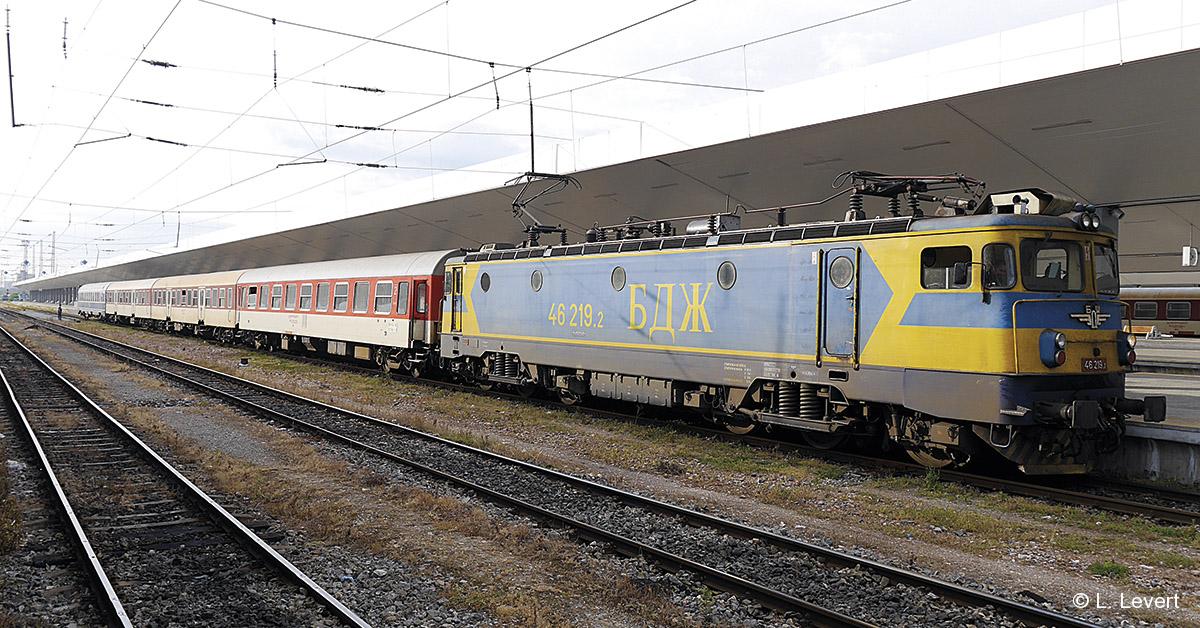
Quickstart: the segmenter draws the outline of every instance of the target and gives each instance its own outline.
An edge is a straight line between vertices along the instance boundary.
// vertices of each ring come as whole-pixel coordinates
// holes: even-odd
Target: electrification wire
[[[220,137],[271,93],[275,91],[274,87],[265,92],[245,109],[241,115],[231,121],[194,152],[173,168],[161,176],[152,183],[125,201],[127,204],[158,185],[168,177],[176,172],[203,151],[206,146]],[[443,0],[439,2],[394,26],[382,32],[381,36],[386,35],[418,19],[444,5],[447,0]],[[342,52],[323,63],[315,65],[295,76],[302,77],[367,45],[370,42],[363,42]],[[283,80],[282,84],[287,84],[291,79]]]
[[[620,76],[619,79],[607,79],[576,87],[538,96],[534,100],[545,99],[606,84],[621,79],[631,79],[643,74],[656,71],[759,44],[804,32],[889,9],[912,2],[912,0],[899,0],[897,1],[841,16],[739,44],[703,53],[641,70]]]
[[[197,0],[201,3],[264,20],[295,27],[404,49],[448,58],[456,60],[481,64],[491,68],[500,67],[521,70],[528,66],[488,60],[379,38],[366,36],[330,28],[273,17],[209,0]],[[743,86],[733,86],[683,81],[625,76],[582,71],[552,68],[537,68],[541,72],[603,78],[615,80],[625,80],[722,90],[756,92],[763,91]]]
[[[569,54],[578,50],[679,10],[697,2],[699,0],[686,0],[686,1],[617,29],[605,33],[539,60],[524,67],[532,68]],[[460,95],[466,94],[491,85],[490,79],[484,82],[451,94],[382,123],[373,126],[381,127],[389,125],[452,100]],[[243,178],[180,203],[165,211],[169,212],[228,190],[276,171],[276,167]],[[362,136],[369,131],[359,131],[346,137],[327,144],[321,149],[325,150]],[[501,76],[500,81],[521,72],[524,68],[512,70]],[[313,150],[300,158],[305,160],[318,152]],[[365,45],[370,42],[365,42],[359,45]]]
[[[115,93],[124,82],[138,61],[134,61],[129,66],[103,103],[93,116],[75,144],[71,147],[63,158],[30,199],[14,221],[10,222],[2,235],[7,235],[16,221],[23,217],[28,210],[70,158],[79,142],[83,141],[90,129],[105,109]],[[182,0],[177,0],[147,41],[142,47],[138,54],[139,59],[161,31],[180,4]]]

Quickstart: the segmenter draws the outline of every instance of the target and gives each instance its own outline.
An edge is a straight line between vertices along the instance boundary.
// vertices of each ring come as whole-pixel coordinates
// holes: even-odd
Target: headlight
[[[1063,333],[1060,332],[1055,335],[1055,345],[1059,350],[1065,349],[1067,343],[1067,339]]]
[[[1132,334],[1128,334],[1126,338],[1128,345],[1131,349],[1135,347],[1137,343],[1136,335]]]

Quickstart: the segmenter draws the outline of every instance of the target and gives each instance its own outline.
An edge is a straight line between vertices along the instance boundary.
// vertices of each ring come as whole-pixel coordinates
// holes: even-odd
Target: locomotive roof
[[[305,279],[335,279],[369,277],[430,275],[440,271],[439,266],[450,256],[461,253],[460,249],[368,257],[265,267],[243,271],[240,283],[253,283]]]
[[[1076,229],[1074,220],[1063,216],[1004,214],[980,214],[976,215],[879,218],[852,221],[804,223],[763,228],[723,231],[715,235],[705,234],[614,240],[599,242],[506,249],[468,253],[465,257],[466,262],[566,256],[605,253],[672,249],[727,245],[837,238],[849,238],[885,234],[1003,226]],[[1103,233],[1113,235],[1104,228]]]

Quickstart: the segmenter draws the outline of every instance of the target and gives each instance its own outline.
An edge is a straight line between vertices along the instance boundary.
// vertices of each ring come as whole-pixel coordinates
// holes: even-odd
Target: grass
[[[238,429],[259,440],[275,461],[268,466],[233,457],[185,439],[158,417],[159,408],[127,407],[108,397],[94,370],[86,374],[71,365],[60,365],[69,376],[79,381],[115,415],[131,422],[140,434],[161,450],[170,449],[177,458],[200,467],[217,492],[245,497],[290,528],[302,531],[309,540],[354,547],[452,575],[442,593],[453,603],[489,612],[511,623],[535,626],[574,624],[581,599],[638,623],[685,623],[677,608],[658,592],[602,566],[589,565],[573,542],[542,534],[539,530],[494,519],[475,505],[405,485],[322,454],[303,439],[230,413],[225,420],[238,421]],[[222,409],[194,406],[193,412],[220,417]],[[136,374],[132,377],[162,386],[160,382]],[[120,372],[124,365],[113,364],[109,371]]]
[[[13,551],[19,546],[22,535],[21,518],[21,512],[16,501],[12,496],[6,461],[8,460],[6,444],[0,443],[0,555]]]
[[[1124,579],[1128,577],[1130,573],[1130,569],[1122,564],[1115,562],[1110,559],[1095,562],[1088,566],[1088,572],[1094,575],[1114,579]]]
[[[251,358],[251,369],[235,369],[236,359],[214,357],[200,347],[189,359],[302,394],[401,422],[466,444],[569,471],[575,460],[555,458],[554,449],[566,443],[573,455],[616,467],[671,477],[675,482],[747,497],[838,524],[848,524],[895,538],[913,538],[981,556],[1004,559],[1014,543],[1039,551],[1061,552],[1090,559],[1103,555],[1132,564],[1151,564],[1173,569],[1193,569],[1199,561],[1186,550],[1200,550],[1200,527],[1162,525],[1142,519],[979,489],[943,480],[937,470],[920,475],[890,475],[886,473],[850,486],[828,482],[843,479],[851,467],[682,434],[663,427],[628,424],[477,395],[411,385],[313,365],[263,353],[236,352]],[[308,378],[322,381],[317,394],[313,388],[299,389],[289,377],[302,367]],[[96,330],[107,335],[125,334],[152,341],[158,337],[99,325]],[[546,450],[526,446],[530,434],[547,435],[553,444]]]

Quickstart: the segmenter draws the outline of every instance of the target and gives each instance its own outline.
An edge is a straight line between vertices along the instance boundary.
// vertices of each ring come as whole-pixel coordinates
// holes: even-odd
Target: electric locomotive
[[[690,408],[736,432],[779,426],[798,429],[814,446],[833,447],[849,437],[880,440],[930,467],[961,466],[991,450],[1030,474],[1085,472],[1101,454],[1117,448],[1127,420],[1162,421],[1165,398],[1129,399],[1124,394],[1124,369],[1136,359],[1133,337],[1122,331],[1116,246],[1119,208],[1090,206],[1033,188],[983,196],[982,183],[965,177],[900,177],[847,172],[848,192],[851,204],[844,221],[788,224],[785,207],[776,208],[777,226],[742,229],[738,212],[696,217],[680,235],[671,221],[636,221],[590,230],[587,243],[541,246],[534,239],[517,248],[496,246],[447,260],[440,351],[443,367],[484,386],[503,384],[528,392],[546,388],[570,403],[589,396],[673,408]],[[886,198],[888,216],[866,219],[864,197]],[[934,195],[955,185],[975,198]]]

